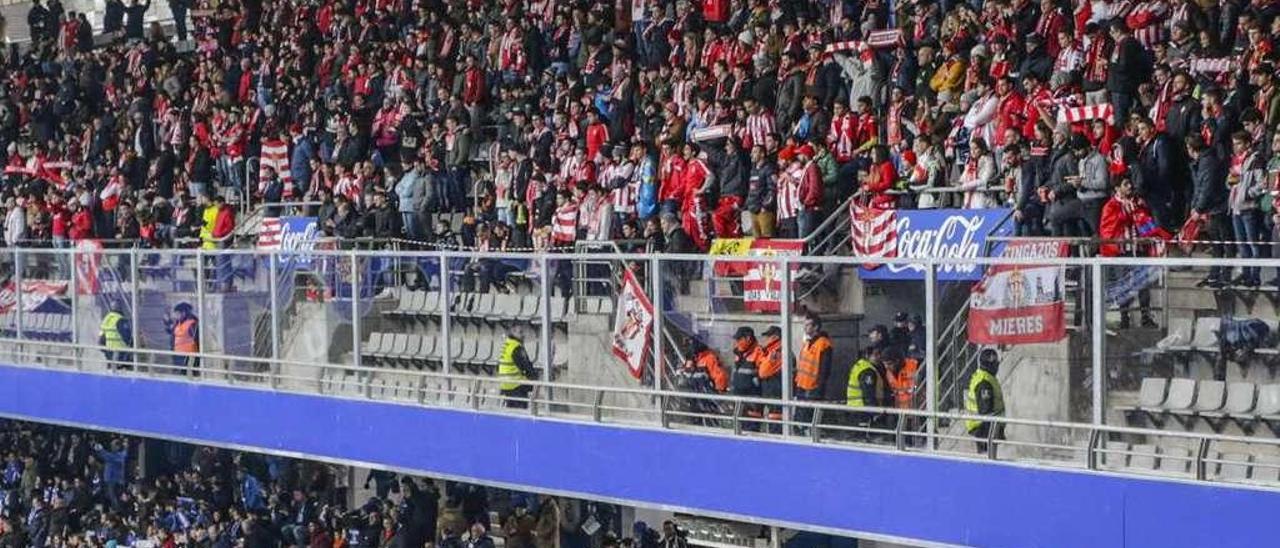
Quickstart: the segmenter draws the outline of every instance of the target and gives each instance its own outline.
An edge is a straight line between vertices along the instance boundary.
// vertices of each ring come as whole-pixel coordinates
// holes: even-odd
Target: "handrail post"
[[[1094,428],[1090,430],[1088,444],[1086,447],[1086,465],[1088,470],[1097,470],[1099,457],[1098,452],[1102,434],[1099,429]]]
[[[742,435],[742,423],[741,419],[744,408],[743,402],[739,399],[734,401],[732,425],[734,434],[737,435]]]
[[[1206,436],[1199,439],[1194,465],[1196,478],[1198,480],[1205,480],[1207,477],[1207,465],[1206,460],[1208,456],[1210,441]]]
[[[790,258],[783,255],[779,264],[781,280],[780,295],[779,303],[782,323],[781,329],[782,333],[781,347],[782,355],[781,379],[782,419],[783,437],[791,437],[790,426],[792,415],[792,407],[788,404],[793,400],[792,379],[792,350],[791,285]]]
[[[1091,347],[1092,375],[1092,424],[1097,425],[1104,424],[1104,396],[1105,392],[1103,384],[1106,378],[1104,374],[1105,365],[1105,319],[1106,311],[1103,290],[1103,268],[1101,263],[1095,260],[1091,265],[1091,276],[1090,285],[1092,293],[1092,342]]]
[[[937,449],[937,428],[939,365],[937,353],[936,332],[937,317],[936,274],[936,265],[931,260],[926,266],[924,279],[925,287],[925,329],[926,353],[925,368],[927,376],[926,385],[926,407],[929,414],[926,423],[927,436],[929,448]]]
[[[991,460],[996,460],[998,451],[995,443],[996,439],[995,435],[998,429],[1002,429],[1003,423],[995,421],[991,421],[986,436],[986,441],[987,457]]]
[[[593,421],[597,423],[602,422],[602,405],[605,394],[605,390],[597,390],[593,402],[592,411]]]
[[[656,396],[658,408],[659,421],[662,428],[666,429],[669,428],[669,418],[667,413],[666,398],[665,394],[659,392]]]
[[[821,407],[813,408],[813,414],[811,428],[811,442],[815,444],[820,442],[819,426],[822,422],[822,420],[825,409]]]
[[[530,414],[535,417],[539,415],[537,407],[539,399],[540,392],[543,387],[541,384],[533,385],[533,389],[529,392],[528,401],[527,401]]]
[[[274,389],[278,388],[278,379],[281,367],[280,363],[281,358],[279,316],[278,312],[280,305],[278,291],[278,273],[277,254],[274,250],[269,253],[269,270],[268,289],[270,293],[270,325],[272,361],[268,368],[270,379],[270,387]]]
[[[895,446],[898,451],[904,451],[906,446],[906,442],[904,434],[907,415],[899,413],[896,413],[898,418],[895,425]]]

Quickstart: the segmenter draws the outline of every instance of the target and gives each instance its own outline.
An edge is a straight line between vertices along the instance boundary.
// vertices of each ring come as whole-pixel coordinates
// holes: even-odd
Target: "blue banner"
[[[968,259],[999,255],[1004,244],[988,246],[988,238],[995,236],[1009,236],[1012,232],[1012,223],[1003,222],[1011,215],[1011,209],[927,209],[923,210],[898,210],[893,213],[891,230],[881,235],[887,247],[882,256],[887,258],[908,259]],[[924,266],[913,264],[885,264],[860,266],[860,277],[865,280],[924,280]],[[938,281],[977,281],[983,276],[982,266],[971,264],[949,264],[938,266],[937,277]]]

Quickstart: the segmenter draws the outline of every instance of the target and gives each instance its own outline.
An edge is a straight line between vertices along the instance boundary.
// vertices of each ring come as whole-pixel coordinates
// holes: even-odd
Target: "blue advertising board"
[[[1012,224],[1003,222],[1011,215],[1011,209],[927,209],[923,210],[897,210],[892,217],[893,227],[885,239],[890,247],[881,256],[902,259],[962,259],[999,255],[1002,245],[988,246],[988,238],[995,236],[1009,236],[1012,232]],[[900,264],[866,265],[859,268],[860,277],[865,280],[924,280],[924,266],[920,264]],[[937,277],[938,281],[976,281],[982,278],[982,266],[971,264],[949,264],[938,266]]]

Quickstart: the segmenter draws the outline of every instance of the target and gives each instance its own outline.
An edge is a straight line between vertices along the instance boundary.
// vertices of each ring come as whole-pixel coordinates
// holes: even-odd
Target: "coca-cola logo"
[[[896,228],[897,232],[896,253],[897,258],[951,259],[978,258],[986,235],[982,230],[988,219],[980,215],[969,216],[958,214],[949,216],[937,228],[913,229],[911,216],[899,216]],[[975,264],[945,264],[938,267],[939,272],[948,272],[960,274],[971,274],[979,267]],[[905,271],[924,272],[924,266],[919,264],[886,264],[890,272],[896,273]]]
[[[310,251],[314,249],[318,233],[318,227],[315,221],[311,220],[304,225],[301,230],[296,230],[291,223],[282,223],[281,230],[281,242],[280,249],[290,251]]]

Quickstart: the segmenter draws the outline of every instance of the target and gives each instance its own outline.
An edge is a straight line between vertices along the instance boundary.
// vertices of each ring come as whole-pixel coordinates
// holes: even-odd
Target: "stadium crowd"
[[[641,523],[632,530],[634,537],[620,539],[618,518],[611,506],[449,483],[440,488],[431,480],[372,470],[364,479],[364,488],[374,495],[359,503],[347,469],[322,463],[135,438],[23,422],[1,421],[0,446],[4,447],[0,476],[0,547],[15,548],[131,546],[137,548],[272,548],[276,547],[345,548],[493,548],[495,535],[508,547],[547,548],[600,546],[683,547],[683,534],[669,521],[660,533]],[[593,521],[592,535],[578,530],[584,521]],[[500,517],[500,523],[490,523],[492,512]]]
[[[704,252],[716,236],[803,237],[854,195],[869,207],[1012,207],[1020,234],[1129,238],[1183,232],[1209,242],[1213,255],[1269,256],[1274,223],[1272,197],[1280,164],[1271,136],[1280,116],[1272,40],[1277,8],[1273,2],[1232,0],[1061,1],[629,0],[614,2],[379,0],[173,4],[178,42],[158,22],[144,29],[142,6],[109,2],[103,29],[92,29],[87,18],[41,0],[30,8],[31,44],[8,49],[0,82],[0,146],[9,154],[3,187],[6,243],[118,237],[164,247],[183,237],[199,237],[212,246],[220,208],[202,195],[266,202],[313,199],[327,234],[434,241],[437,214],[466,212],[465,246],[483,249],[526,249],[649,234],[660,251]],[[1149,253],[1152,245],[1105,246],[1103,254]],[[1226,283],[1232,273],[1215,269],[1206,283]],[[1244,270],[1237,281],[1257,284],[1261,273]]]

